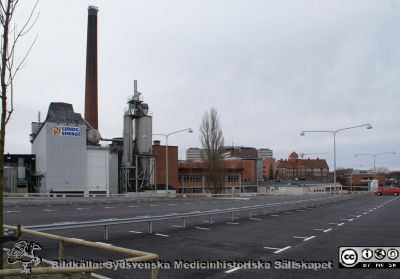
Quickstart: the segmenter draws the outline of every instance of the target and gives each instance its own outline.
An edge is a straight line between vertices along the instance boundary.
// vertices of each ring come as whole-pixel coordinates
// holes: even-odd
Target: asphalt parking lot
[[[254,212],[250,219],[245,213],[235,215],[233,222],[226,216],[215,216],[215,223],[210,224],[207,218],[199,217],[188,220],[185,230],[178,221],[166,221],[158,222],[153,225],[153,233],[147,233],[146,224],[117,225],[110,228],[108,243],[115,245],[159,254],[162,262],[171,263],[171,268],[159,269],[159,278],[323,278],[398,278],[398,271],[386,270],[338,269],[338,246],[400,246],[399,236],[400,230],[399,214],[400,199],[393,197],[383,197],[369,196],[362,199],[313,208],[274,212],[264,215],[262,210]],[[218,209],[251,205],[262,203],[301,199],[302,197],[292,196],[288,197],[269,197],[245,199],[230,199],[173,201],[139,204],[108,204],[49,206],[23,206],[6,208],[9,212],[5,213],[6,223],[11,224],[21,223],[25,225],[41,224],[66,221],[93,220],[101,218],[113,218],[143,216],[164,213],[199,211],[214,208]],[[182,260],[187,263],[206,263],[212,261],[255,261],[271,263],[273,267],[264,269],[228,268],[211,269],[193,268],[187,270],[174,268],[175,260]],[[325,270],[279,269],[274,267],[275,262],[283,260],[304,261],[331,261],[333,268]],[[102,254],[94,250],[66,246],[66,255],[71,259],[89,259],[100,260],[115,259],[116,255]],[[103,242],[101,229],[97,228],[59,231],[54,233],[87,240]],[[100,272],[101,275],[113,278],[150,278],[149,270],[118,270]],[[41,252],[43,257],[54,260],[57,256],[57,243],[37,239],[43,247]]]

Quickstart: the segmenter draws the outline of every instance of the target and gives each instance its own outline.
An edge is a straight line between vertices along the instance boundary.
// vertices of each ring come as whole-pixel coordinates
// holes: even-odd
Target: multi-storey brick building
[[[309,158],[305,159],[299,159],[296,152],[292,152],[287,160],[282,159],[277,161],[276,167],[277,171],[277,178],[284,181],[291,180],[300,180],[323,181],[329,181],[329,168],[327,163],[325,159],[318,159],[320,158],[312,159]]]

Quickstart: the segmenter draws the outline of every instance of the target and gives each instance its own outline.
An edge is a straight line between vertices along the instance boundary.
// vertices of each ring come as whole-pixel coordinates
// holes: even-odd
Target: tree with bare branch
[[[223,163],[224,143],[224,139],[219,117],[217,112],[215,108],[211,108],[209,113],[206,111],[203,116],[202,122],[200,128],[200,138],[202,146],[202,150],[201,154],[202,158],[206,163],[207,177],[207,185],[210,190],[214,193],[220,193],[223,191],[224,175]]]
[[[6,127],[14,110],[14,89],[14,83],[16,75],[24,66],[27,58],[37,38],[37,35],[21,59],[16,59],[17,46],[21,39],[31,31],[39,16],[39,14],[36,10],[38,4],[38,0],[34,4],[27,19],[22,25],[18,25],[14,18],[16,9],[20,0],[1,0],[0,5],[0,18],[1,28],[0,53],[1,57],[0,68],[0,91],[1,104],[0,133],[0,235],[1,239],[0,244],[0,268],[3,269],[3,246],[2,244],[4,240],[3,235],[3,203],[4,181],[4,156],[6,133]]]

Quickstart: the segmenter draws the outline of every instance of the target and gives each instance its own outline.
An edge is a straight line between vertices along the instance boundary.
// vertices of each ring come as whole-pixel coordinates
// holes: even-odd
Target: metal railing
[[[59,246],[58,257],[59,261],[64,260],[64,244],[67,243],[99,249],[114,253],[119,253],[131,256],[132,257],[123,260],[125,261],[138,263],[151,262],[155,262],[159,260],[158,255],[151,253],[130,249],[115,246],[106,243],[92,242],[74,238],[70,238],[41,232],[25,228],[20,228],[21,233],[29,234],[34,236],[59,241]],[[87,274],[96,271],[103,270],[109,267],[109,262],[105,262],[98,267],[44,267],[32,268],[30,275],[45,274],[58,274],[81,273],[85,273]],[[0,277],[6,276],[21,275],[21,269],[5,269],[0,271]],[[156,279],[158,274],[157,265],[151,265],[151,279]],[[4,225],[5,229],[17,231],[16,230],[20,229],[14,226]],[[115,263],[122,260],[116,260]]]
[[[152,222],[168,220],[181,219],[182,223],[182,228],[186,228],[186,219],[191,218],[205,216],[209,216],[209,222],[213,224],[213,219],[214,215],[229,214],[232,221],[234,217],[234,213],[248,211],[250,219],[254,210],[264,210],[264,214],[267,214],[269,209],[275,209],[275,213],[282,209],[289,210],[303,208],[318,206],[348,200],[356,199],[370,195],[367,193],[364,194],[357,194],[342,196],[338,195],[319,198],[307,199],[284,202],[264,204],[234,208],[222,209],[218,209],[203,211],[189,212],[191,213],[170,214],[154,216],[127,218],[117,218],[102,220],[74,222],[66,222],[40,225],[24,226],[24,228],[39,231],[49,231],[71,229],[76,229],[94,227],[103,227],[104,239],[108,241],[108,227],[116,225],[136,223],[148,223],[148,232],[152,234]]]

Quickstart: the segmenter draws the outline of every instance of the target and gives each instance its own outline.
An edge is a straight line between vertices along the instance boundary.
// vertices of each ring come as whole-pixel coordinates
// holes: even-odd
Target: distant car
[[[389,188],[381,188],[377,189],[374,193],[379,196],[384,195],[389,195],[398,196],[400,193],[400,189],[396,187],[391,187]]]

